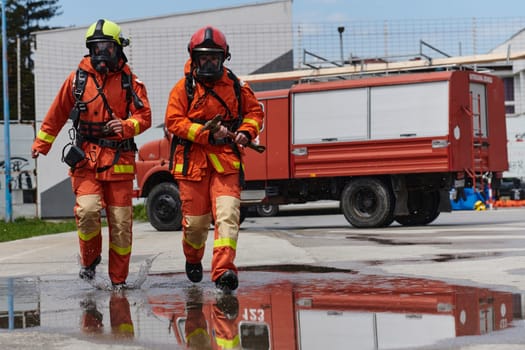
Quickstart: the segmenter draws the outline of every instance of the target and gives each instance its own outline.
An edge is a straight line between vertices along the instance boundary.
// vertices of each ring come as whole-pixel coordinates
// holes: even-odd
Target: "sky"
[[[525,17],[525,0],[440,0],[436,1],[412,0],[293,0],[292,7],[293,22],[343,22],[353,20],[387,20],[410,19],[465,18],[477,17],[482,18]],[[87,26],[101,18],[106,18],[116,22],[163,15],[221,8],[246,4],[251,4],[265,1],[247,0],[101,0],[80,1],[76,0],[59,0],[63,14],[54,18],[45,24],[52,26]]]

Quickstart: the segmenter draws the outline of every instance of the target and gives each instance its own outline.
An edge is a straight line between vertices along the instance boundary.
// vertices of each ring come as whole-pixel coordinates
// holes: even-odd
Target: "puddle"
[[[345,238],[349,239],[361,241],[366,241],[373,242],[384,245],[397,246],[425,245],[451,245],[451,242],[431,242],[433,243],[425,242],[403,241],[398,239],[386,238],[370,236],[354,235],[352,236],[348,236]]]
[[[52,335],[63,344],[63,336],[68,337],[68,343],[95,344],[98,349],[113,348],[116,344],[151,349],[182,349],[192,346],[197,349],[217,348],[217,344],[225,348],[255,349],[400,349],[442,345],[444,349],[466,338],[468,344],[487,341],[486,337],[497,343],[498,334],[505,334],[506,342],[512,334],[505,333],[514,329],[523,334],[522,307],[522,295],[476,287],[456,285],[434,280],[357,274],[352,271],[287,265],[268,267],[254,267],[240,271],[240,288],[232,295],[220,294],[208,280],[210,275],[205,272],[204,282],[194,285],[187,281],[184,273],[149,275],[140,289],[113,292],[93,289],[90,285],[77,279],[13,278],[0,278],[0,336],[10,333],[11,337],[0,337],[0,345],[22,350],[10,343],[16,333],[23,332],[27,348],[31,348],[35,338],[42,342],[43,334]],[[60,344],[53,348],[61,349]]]

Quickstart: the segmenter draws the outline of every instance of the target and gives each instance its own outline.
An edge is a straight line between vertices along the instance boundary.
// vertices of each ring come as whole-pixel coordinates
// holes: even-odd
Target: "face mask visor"
[[[91,62],[93,66],[98,72],[103,73],[107,73],[109,69],[109,71],[113,71],[117,70],[118,66],[118,48],[116,44],[111,41],[98,41],[100,42],[95,42],[90,45],[90,52]]]
[[[223,55],[222,51],[213,51],[209,51],[195,52],[195,57],[196,73],[199,78],[210,81],[218,80],[222,76],[223,70]]]

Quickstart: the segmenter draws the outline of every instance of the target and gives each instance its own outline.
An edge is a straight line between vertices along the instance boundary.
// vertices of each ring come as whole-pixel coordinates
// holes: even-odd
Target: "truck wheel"
[[[396,216],[395,219],[399,224],[406,226],[416,226],[427,225],[436,219],[440,215],[439,208],[440,196],[438,191],[418,191],[409,193],[408,204],[410,215]]]
[[[149,194],[146,203],[146,208],[149,220],[152,226],[159,231],[176,231],[181,229],[182,225],[182,221],[181,202],[178,189],[175,183],[167,182],[163,182],[154,187]]]
[[[260,217],[272,217],[277,215],[279,211],[279,207],[278,205],[268,204],[260,204],[262,205],[257,205],[256,209],[257,213]]]
[[[382,227],[390,225],[393,221],[394,201],[394,197],[390,188],[381,180],[374,178],[359,178],[351,181],[344,189],[341,195],[341,200],[340,205],[343,213],[347,221],[353,226],[357,228],[363,228]]]

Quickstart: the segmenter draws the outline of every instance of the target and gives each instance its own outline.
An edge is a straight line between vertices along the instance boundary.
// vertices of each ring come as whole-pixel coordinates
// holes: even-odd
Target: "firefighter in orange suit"
[[[240,222],[240,195],[243,172],[242,157],[244,153],[243,145],[256,139],[263,125],[263,111],[248,84],[239,80],[223,63],[230,58],[229,47],[223,33],[214,27],[206,26],[196,31],[192,36],[188,45],[190,59],[185,67],[185,77],[179,80],[170,93],[165,119],[166,128],[179,140],[175,151],[173,172],[178,184],[182,203],[183,249],[186,259],[186,273],[191,282],[200,282],[203,276],[202,259],[208,232],[212,218],[215,226],[211,278],[217,287],[224,291],[232,291],[238,287],[237,269],[234,263]],[[204,125],[218,115],[222,116],[220,126],[210,129]]]
[[[56,137],[68,120],[72,120],[72,128],[68,131],[72,142],[63,149],[64,160],[71,167],[69,172],[76,201],[74,209],[78,230],[81,263],[80,278],[91,281],[95,276],[95,269],[101,260],[102,241],[101,230],[101,210],[105,208],[109,231],[109,253],[108,264],[109,276],[115,289],[124,288],[128,274],[132,243],[132,201],[136,146],[133,138],[151,126],[151,112],[145,86],[130,70],[122,48],[130,42],[121,36],[121,29],[116,23],[102,19],[89,27],[86,34],[86,43],[89,53],[81,61],[77,69],[67,77],[45,117],[32,147],[32,158],[48,153]]]

